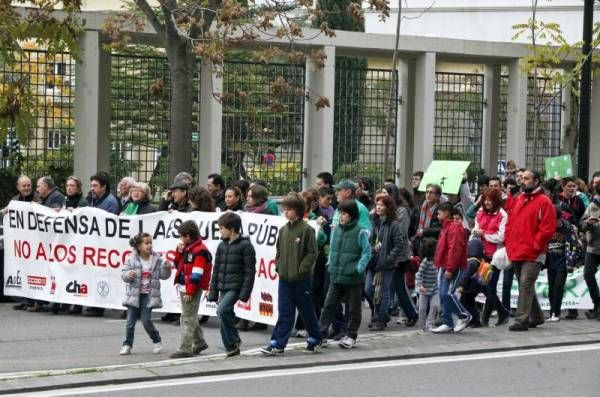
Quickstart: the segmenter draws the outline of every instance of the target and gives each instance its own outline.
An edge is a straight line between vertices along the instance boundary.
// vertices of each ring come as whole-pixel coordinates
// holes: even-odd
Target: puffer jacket
[[[586,233],[587,243],[587,247],[586,252],[597,255],[600,255],[600,222],[593,224],[588,223],[588,218],[593,218],[600,219],[600,198],[595,198],[591,204],[587,208],[580,222],[581,230]]]
[[[231,242],[224,239],[219,245],[216,252],[213,267],[213,272],[210,284],[210,291],[208,297],[208,301],[217,301],[219,292],[232,291],[239,291],[239,300],[244,302],[249,299],[253,288],[256,270],[256,255],[255,250],[248,237],[242,236]]]
[[[122,269],[121,278],[126,284],[125,296],[123,300],[123,306],[139,308],[140,300],[140,289],[142,269],[142,263],[138,254],[133,252],[126,262]],[[171,275],[171,263],[167,262],[159,255],[153,252],[151,256],[151,269],[150,292],[149,296],[148,307],[154,309],[163,307],[160,289],[160,280],[167,280]],[[132,279],[129,274],[133,270],[137,274]]]
[[[461,221],[447,220],[443,220],[442,227],[436,249],[434,261],[435,266],[449,272],[453,273],[459,270],[467,268],[467,245],[465,231]]]

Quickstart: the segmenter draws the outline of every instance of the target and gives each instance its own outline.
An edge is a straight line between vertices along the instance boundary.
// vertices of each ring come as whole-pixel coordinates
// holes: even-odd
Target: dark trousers
[[[408,291],[405,280],[405,273],[403,270],[403,265],[401,264],[399,269],[395,269],[394,272],[392,284],[395,293],[398,299],[399,306],[401,307],[406,316],[410,320],[414,320],[418,318],[418,314]]]
[[[511,309],[511,292],[514,279],[514,267],[508,268],[510,269],[503,270],[503,274],[502,297],[502,302],[503,306],[509,310]]]
[[[292,282],[287,282],[280,279],[278,287],[278,319],[272,333],[271,344],[281,348],[285,348],[287,344],[294,324],[296,309],[297,309],[309,334],[309,343],[314,344],[318,344],[321,339],[321,335],[319,323],[317,319],[313,302],[311,286],[311,280],[309,279]]]
[[[486,324],[489,320],[490,315],[493,310],[497,310],[499,314],[507,314],[509,309],[504,306],[502,301],[499,298],[497,294],[497,285],[499,280],[500,270],[494,267],[493,268],[492,275],[488,283],[483,290],[486,297],[484,315],[482,319]],[[509,302],[510,300],[510,294],[509,296]],[[504,290],[503,295],[504,297]]]
[[[329,283],[329,279],[325,276],[328,274],[326,267],[326,262],[327,258],[323,255],[319,254],[313,273],[312,282],[313,301],[317,318],[320,316],[327,293],[327,287],[326,282]],[[304,330],[305,328],[304,324],[300,315],[298,313],[294,328],[298,330]]]
[[[548,285],[548,296],[550,303],[551,313],[559,317],[561,312],[561,308],[567,274],[567,269],[560,269],[558,270],[549,268],[547,269]]]
[[[600,255],[590,253],[586,253],[585,259],[584,270],[584,279],[586,283],[592,302],[596,305],[600,305],[600,293],[597,281],[596,280],[596,274],[598,270],[598,266],[600,263]]]
[[[480,325],[480,314],[477,306],[476,297],[478,295],[479,291],[475,292],[466,292],[462,293],[460,298],[460,302],[464,307],[472,316],[471,324],[476,325]]]
[[[535,288],[535,284],[541,269],[541,264],[537,262],[520,261],[513,262],[519,285],[519,292],[517,309],[515,319],[517,323],[527,325],[531,322],[544,322],[544,315],[537,299]]]
[[[361,301],[363,289],[363,284],[342,284],[332,283],[329,288],[324,307],[321,314],[320,323],[322,333],[326,338],[328,329],[336,315],[342,301],[346,301],[348,305],[349,320],[347,330],[347,336],[356,339],[358,330],[360,326],[362,315]]]

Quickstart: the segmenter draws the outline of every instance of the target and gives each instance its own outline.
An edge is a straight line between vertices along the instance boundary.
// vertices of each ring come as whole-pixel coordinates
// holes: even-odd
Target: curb
[[[516,346],[476,349],[465,351],[458,350],[435,353],[417,353],[384,355],[377,357],[353,358],[323,362],[308,362],[284,364],[277,366],[277,370],[295,369],[313,367],[325,367],[337,365],[352,364],[385,361],[404,360],[454,356],[504,352],[523,350],[534,350],[546,348],[571,346],[596,344],[600,343],[600,338],[591,340],[585,340],[557,342],[542,344],[529,344]],[[220,369],[169,375],[161,375],[153,372],[151,367],[141,369],[145,370],[150,374],[146,376],[140,376],[121,379],[103,379],[78,382],[74,379],[64,380],[57,384],[40,386],[24,387],[26,388],[0,390],[0,395],[29,393],[62,389],[67,388],[72,389],[88,387],[126,384],[139,382],[160,381],[178,379],[248,373],[266,369],[265,366],[254,365],[244,368]],[[74,372],[62,376],[75,376],[93,372],[109,372],[94,368],[89,368],[88,371]],[[172,365],[191,364],[198,361],[189,361],[187,362],[176,362]],[[15,377],[11,379],[3,379],[0,383],[23,379]],[[206,357],[207,361],[218,357],[216,355]]]

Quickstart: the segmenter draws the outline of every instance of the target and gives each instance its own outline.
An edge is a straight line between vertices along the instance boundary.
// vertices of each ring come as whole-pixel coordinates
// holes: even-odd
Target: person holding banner
[[[204,336],[197,319],[202,291],[208,289],[212,270],[212,256],[200,236],[200,232],[196,223],[192,220],[187,220],[177,228],[181,242],[177,245],[175,259],[177,270],[174,281],[181,297],[181,343],[177,351],[171,354],[170,358],[184,358],[199,354],[208,348]]]
[[[241,339],[235,325],[235,315],[234,308],[237,301],[247,302],[251,295],[255,279],[256,253],[253,246],[248,237],[240,235],[242,224],[240,216],[232,212],[227,212],[218,219],[219,228],[222,239],[217,249],[214,262],[213,275],[211,279],[209,293],[207,298],[208,302],[218,302],[217,314],[220,320],[220,332],[227,357],[232,357],[240,354]]]
[[[152,236],[147,233],[139,233],[130,240],[130,245],[133,249],[132,255],[127,260],[122,270],[121,277],[126,284],[126,290],[123,304],[127,309],[126,336],[119,354],[124,355],[131,354],[134,338],[135,325],[138,319],[141,319],[144,328],[153,342],[153,353],[158,355],[162,350],[162,344],[160,335],[153,323],[151,317],[152,309],[162,307],[160,287],[160,280],[169,279],[171,274],[171,264],[163,259],[152,250]]]

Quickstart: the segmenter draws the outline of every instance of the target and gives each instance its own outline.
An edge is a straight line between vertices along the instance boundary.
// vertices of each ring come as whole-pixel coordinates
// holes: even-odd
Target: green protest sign
[[[442,192],[446,194],[458,194],[463,179],[463,175],[467,169],[471,161],[457,161],[433,160],[424,175],[418,189],[420,191],[425,191],[428,184],[437,184],[442,188]]]
[[[572,162],[571,155],[561,155],[561,156],[545,158],[544,161],[545,164],[546,178],[562,177],[573,176]]]

